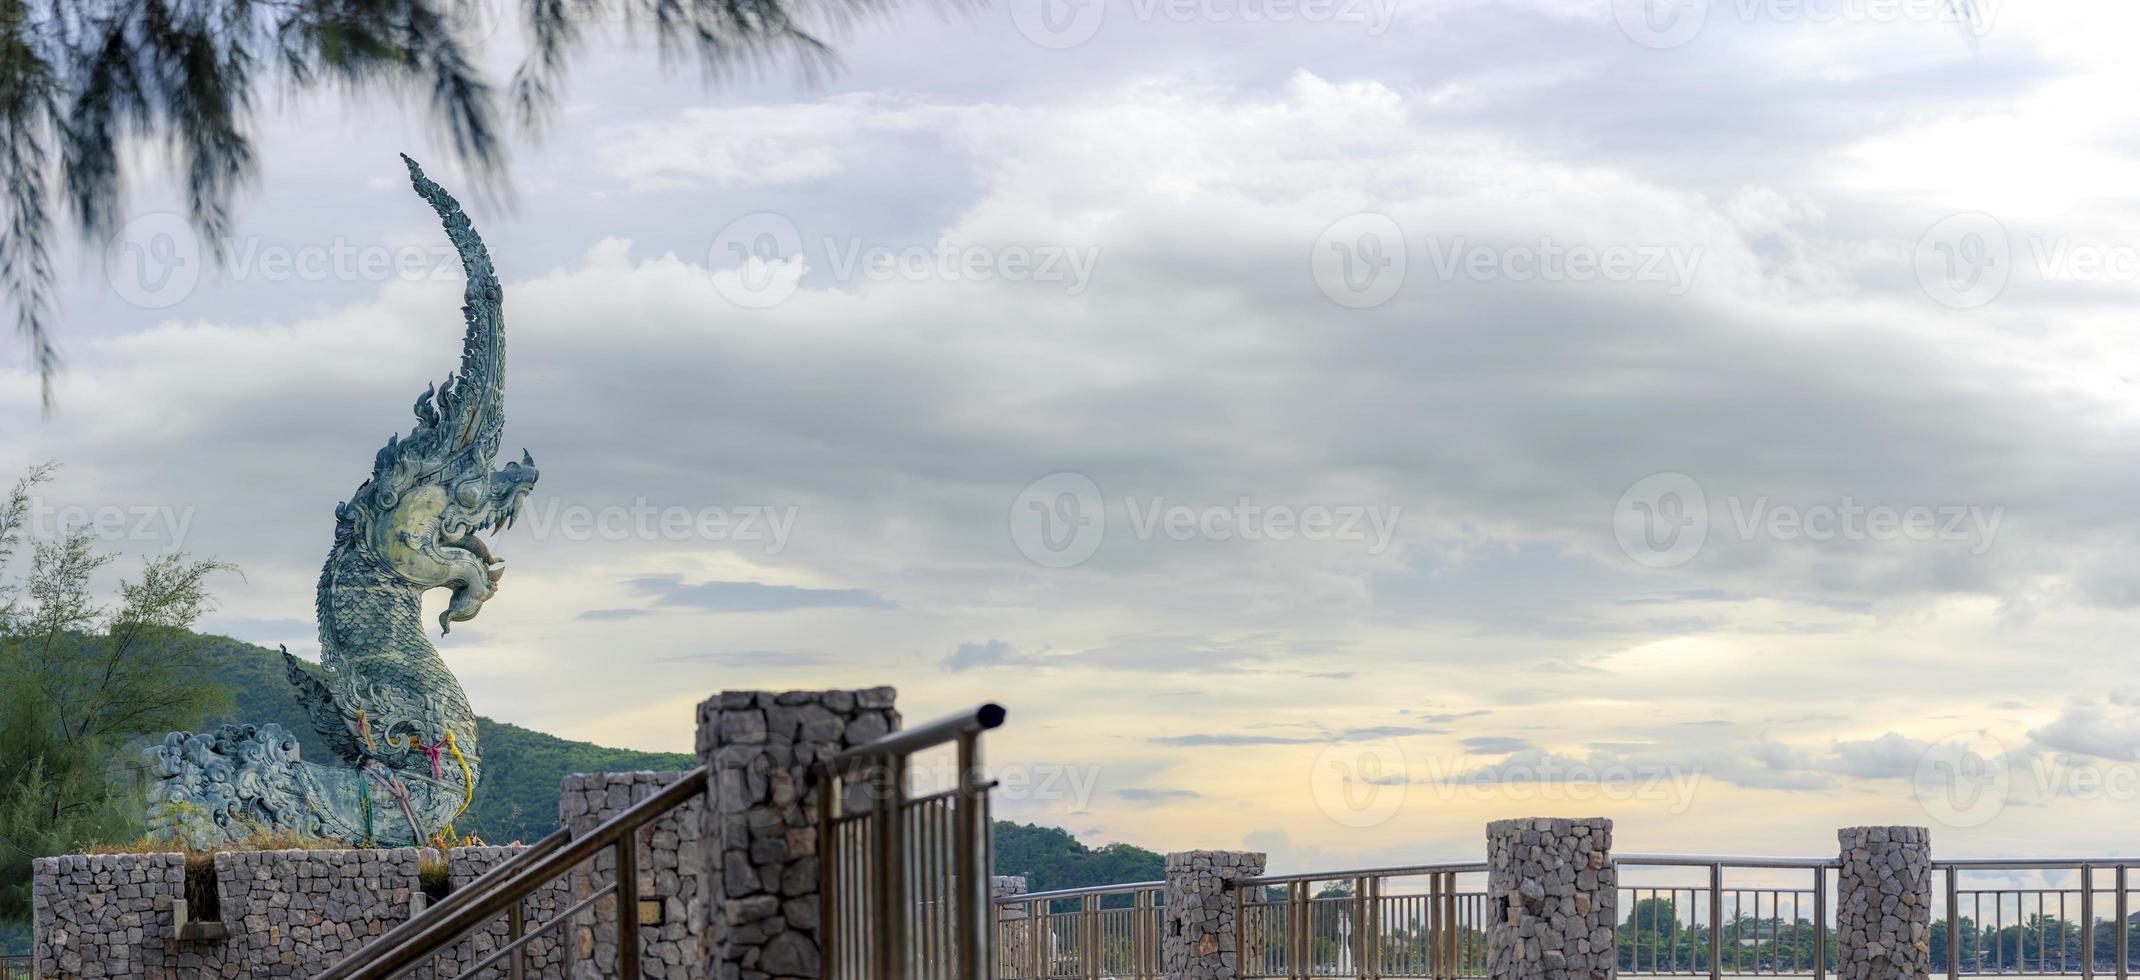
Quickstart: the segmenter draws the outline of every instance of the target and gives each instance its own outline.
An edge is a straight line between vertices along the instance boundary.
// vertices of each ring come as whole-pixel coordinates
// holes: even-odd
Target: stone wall
[[[820,976],[823,937],[819,917],[820,883],[817,796],[806,778],[809,767],[851,747],[871,741],[900,727],[891,687],[855,691],[789,692],[725,692],[702,703],[698,710],[697,758],[710,769],[713,806],[704,815],[705,862],[713,927],[702,933],[700,955],[709,980],[750,980]]]
[[[33,916],[37,941],[34,957],[36,974],[41,977],[140,978],[168,976],[175,963],[168,947],[172,902],[184,896],[183,856],[168,854],[76,855],[35,859],[32,864]]]
[[[1528,818],[1493,822],[1488,827],[1488,976],[1494,980],[1605,980],[1614,976],[1617,968],[1615,944],[1616,870],[1610,858],[1612,821],[1602,818],[1566,819]]]
[[[311,977],[412,915],[412,900],[420,893],[419,870],[422,849],[409,847],[388,849],[227,852],[214,856],[223,920],[231,932],[224,946],[225,961],[245,977]]]
[[[1836,899],[1838,980],[1923,980],[1930,971],[1931,862],[1928,830],[1920,827],[1872,826],[1839,829],[1840,861]]]
[[[1258,877],[1265,871],[1266,854],[1251,852],[1195,851],[1168,853],[1165,858],[1166,880],[1162,933],[1162,975],[1168,980],[1232,980],[1237,974],[1238,955],[1235,899],[1230,890],[1236,881]]]
[[[311,976],[408,918],[421,893],[420,862],[432,849],[231,851],[215,855],[216,892],[227,937],[179,942],[172,936],[173,902],[185,896],[184,858],[178,853],[54,857],[33,862],[34,933],[38,975],[45,980],[125,980]],[[651,980],[696,980],[706,974],[699,944],[710,908],[700,840],[705,828],[702,802],[694,801],[642,831],[640,884],[644,973]],[[615,904],[605,900],[563,927],[529,942],[527,960],[530,980],[566,980],[568,961],[575,979],[616,975]],[[643,772],[568,776],[561,787],[560,820],[577,831],[587,830],[665,786],[680,774]],[[529,897],[524,914],[531,930],[614,878],[614,855],[608,852]],[[510,927],[503,918],[440,954],[438,978],[456,977],[506,943]],[[464,886],[520,850],[515,847],[454,848],[444,855],[449,890]],[[190,910],[195,921],[207,918],[199,908]]]
[[[704,828],[703,798],[692,800],[640,830],[639,844],[640,945],[644,976],[652,980],[694,980],[706,974],[698,940],[708,920],[708,890],[704,884],[701,838]],[[562,781],[560,805],[562,822],[576,835],[585,833],[669,785],[684,774],[675,772],[571,774]],[[587,979],[616,975],[616,904],[603,900],[572,924],[575,958],[574,977]],[[606,849],[591,862],[591,869],[573,877],[572,890],[575,902],[615,880],[615,854]]]

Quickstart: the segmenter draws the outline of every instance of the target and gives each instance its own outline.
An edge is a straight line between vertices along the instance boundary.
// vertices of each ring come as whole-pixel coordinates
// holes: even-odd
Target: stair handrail
[[[387,980],[427,957],[434,956],[511,907],[517,916],[525,899],[608,847],[617,850],[616,881],[589,900],[614,892],[618,894],[617,944],[618,980],[639,980],[636,831],[706,791],[709,767],[700,765],[665,787],[584,834],[551,844],[567,831],[560,830],[535,846],[550,848],[545,855],[533,860],[507,862],[519,870],[486,886],[497,869],[392,930],[318,976],[315,980]],[[565,919],[582,907],[577,906],[536,927],[539,933]]]

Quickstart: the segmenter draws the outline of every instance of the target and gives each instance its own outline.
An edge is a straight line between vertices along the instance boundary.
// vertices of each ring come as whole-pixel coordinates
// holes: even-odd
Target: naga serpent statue
[[[456,200],[404,155],[412,184],[440,217],[466,272],[464,347],[459,372],[416,399],[417,424],[406,438],[393,437],[377,455],[371,475],[336,512],[335,539],[320,576],[316,600],[322,663],[317,668],[283,651],[285,671],[314,727],[338,760],[324,764],[300,759],[296,737],[278,724],[230,726],[208,733],[172,733],[145,753],[151,776],[149,819],[152,835],[204,847],[266,831],[335,838],[367,845],[421,844],[452,836],[452,824],[472,800],[481,771],[475,715],[462,688],[425,635],[420,609],[424,593],[443,586],[452,596],[439,621],[442,631],[473,618],[496,590],[503,568],[476,533],[509,527],[538,477],[531,455],[493,470],[503,427],[504,343],[500,287],[485,247]]]

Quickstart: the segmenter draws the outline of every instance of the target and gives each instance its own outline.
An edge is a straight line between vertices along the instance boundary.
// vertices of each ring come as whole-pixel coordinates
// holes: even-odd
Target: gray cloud
[[[655,606],[680,607],[716,612],[764,612],[811,608],[892,608],[894,604],[868,589],[821,589],[743,581],[711,581],[687,584],[676,576],[646,576],[631,582],[635,591],[655,597]]]
[[[995,666],[1028,661],[1026,657],[1003,640],[989,640],[977,643],[962,643],[940,663],[944,670],[955,672],[961,672],[981,667]]]
[[[790,667],[821,666],[835,662],[835,658],[820,652],[794,650],[749,650],[745,651],[719,651],[661,657],[663,663],[699,664],[726,667]]]
[[[1508,754],[1535,747],[1528,740],[1502,736],[1479,736],[1462,739],[1461,743],[1467,751],[1485,754]]]
[[[2140,760],[2140,701],[2130,692],[2120,690],[2100,698],[2072,698],[2053,722],[2027,732],[2031,739],[2046,748],[2095,758],[2126,762]]]
[[[1866,779],[1906,778],[1914,774],[1930,747],[1929,743],[1906,737],[1894,732],[1888,732],[1875,739],[1837,742],[1834,748],[1834,761],[1830,769],[1841,774]]]
[[[1172,789],[1127,788],[1116,792],[1117,796],[1127,801],[1139,803],[1161,803],[1201,798],[1201,794],[1188,790]]]

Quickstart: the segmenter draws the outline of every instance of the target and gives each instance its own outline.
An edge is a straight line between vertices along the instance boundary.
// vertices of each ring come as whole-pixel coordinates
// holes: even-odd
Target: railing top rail
[[[901,730],[848,750],[819,765],[817,775],[845,775],[884,759],[908,755],[954,741],[963,737],[999,727],[1004,723],[1007,713],[999,704],[986,703],[973,710],[945,717],[921,726]]]
[[[1089,896],[1163,889],[1166,881],[1153,881],[1078,887],[994,897],[994,903],[1000,905],[1012,905],[1032,901],[1069,899]]]
[[[1738,869],[1820,870],[1839,868],[1840,862],[1837,857],[1636,853],[1614,855],[1615,865],[1638,867],[1718,867]],[[2119,857],[1994,858],[1936,859],[1930,863],[1935,870],[1978,871],[2018,871],[2140,868],[2140,857]],[[1236,882],[1236,887],[1271,886],[1301,882],[1332,881],[1369,877],[1399,877],[1440,873],[1472,873],[1488,871],[1487,862],[1445,862],[1428,864],[1291,873],[1261,876]],[[1072,898],[1101,893],[1122,892],[1163,887],[1164,882],[1137,882],[1024,894],[996,899],[998,905],[1043,899]]]
[[[1486,872],[1489,866],[1485,861],[1473,862],[1448,862],[1418,865],[1266,875],[1236,882],[1236,887],[1285,884],[1299,882],[1325,881],[1367,877],[1398,877],[1446,872],[1461,873]]]
[[[1739,868],[1807,869],[1836,867],[1840,863],[1836,857],[1813,857],[1629,853],[1613,855],[1615,863],[1623,865],[1673,867],[1704,867],[1715,865]]]
[[[709,767],[700,765],[645,799],[513,874],[511,878],[470,896],[459,906],[411,919],[409,925],[422,923],[403,939],[392,943],[384,936],[319,975],[315,980],[349,980],[354,977],[388,978],[492,918],[618,840],[705,791]]]
[[[1935,859],[1930,863],[1934,869],[1976,870],[2079,870],[2084,866],[2107,870],[2119,867],[2140,868],[2140,857],[2089,857],[2030,859],[2018,858]]]

